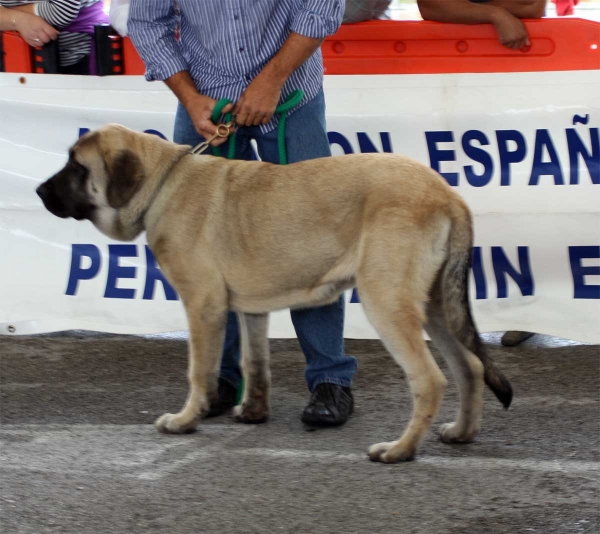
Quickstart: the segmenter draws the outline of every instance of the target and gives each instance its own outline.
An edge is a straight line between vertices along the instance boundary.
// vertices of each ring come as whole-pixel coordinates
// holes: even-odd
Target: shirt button
[[[240,52],[244,52],[244,47],[240,47],[239,50]]]
[[[237,14],[235,15],[234,16],[234,20],[239,20],[239,15]]]

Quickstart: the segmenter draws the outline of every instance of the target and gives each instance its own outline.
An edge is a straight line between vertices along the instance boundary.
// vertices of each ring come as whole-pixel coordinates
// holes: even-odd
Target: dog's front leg
[[[242,368],[245,385],[242,403],[234,408],[234,415],[237,421],[247,423],[262,423],[268,419],[270,412],[270,378],[269,355],[268,326],[268,314],[250,314],[238,313],[238,321],[241,337],[242,359]]]
[[[182,410],[176,414],[166,413],[155,422],[159,431],[165,433],[186,433],[194,431],[200,418],[208,412],[211,400],[216,394],[217,380],[224,339],[227,314],[226,307],[220,302],[215,302],[215,297],[196,299],[185,304],[190,330],[188,361],[188,368],[189,390],[187,400]]]

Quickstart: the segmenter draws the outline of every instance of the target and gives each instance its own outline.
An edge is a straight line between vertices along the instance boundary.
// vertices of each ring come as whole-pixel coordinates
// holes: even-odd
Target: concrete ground
[[[128,337],[74,333],[27,337],[0,337],[1,404],[0,451],[0,531],[4,533],[192,533],[478,533],[487,534],[600,532],[600,471],[599,348],[541,336],[509,350],[499,345],[499,334],[485,336],[493,357],[513,383],[516,402],[505,412],[487,391],[483,430],[476,444],[450,446],[439,442],[432,431],[416,461],[391,466],[370,462],[365,453],[371,443],[397,438],[411,411],[405,377],[376,341],[347,341],[348,352],[357,356],[361,367],[355,385],[356,413],[344,428],[309,430],[298,419],[308,397],[302,380],[303,358],[295,340],[273,340],[273,418],[267,425],[243,426],[224,416],[205,423],[197,433],[184,436],[160,436],[151,424],[162,412],[178,410],[186,397],[186,341],[180,337]],[[438,422],[452,421],[459,398],[451,380]]]

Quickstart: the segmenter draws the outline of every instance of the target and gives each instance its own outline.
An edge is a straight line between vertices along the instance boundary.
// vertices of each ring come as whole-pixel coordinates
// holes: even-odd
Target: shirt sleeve
[[[345,5],[345,0],[302,0],[300,8],[296,15],[292,20],[291,29],[294,32],[307,37],[316,38],[323,38],[336,32],[342,21]]]
[[[111,0],[109,15],[110,22],[113,28],[122,36],[127,36],[127,24],[129,13],[129,2],[126,0]]]
[[[36,3],[34,7],[34,13],[42,18],[51,25],[58,29],[68,26],[77,16],[81,8],[81,0],[46,0],[48,1]]]
[[[175,37],[175,30],[177,22],[173,8],[173,0],[131,0],[127,27],[129,35],[146,66],[146,72],[145,76],[148,81],[159,80],[165,80],[178,72],[188,70],[188,66],[182,55]]]

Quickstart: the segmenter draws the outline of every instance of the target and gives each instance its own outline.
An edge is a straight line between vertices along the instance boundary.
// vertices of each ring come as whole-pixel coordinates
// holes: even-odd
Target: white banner
[[[443,75],[327,76],[325,81],[328,132],[335,156],[350,152],[391,151],[408,155],[439,170],[467,201],[475,214],[476,238],[471,292],[476,321],[481,331],[525,330],[589,342],[600,342],[600,71],[577,72]],[[141,131],[151,130],[171,140],[176,100],[164,85],[133,77],[92,77],[0,74],[0,334],[26,334],[68,329],[84,329],[120,333],[150,333],[187,329],[185,315],[176,294],[163,278],[142,238],[134,243],[114,243],[100,234],[90,223],[59,219],[46,212],[33,190],[66,163],[68,147],[85,131],[113,121]],[[356,338],[376,337],[354,296],[348,293],[346,336]],[[287,311],[272,314],[271,337],[295,336]]]

